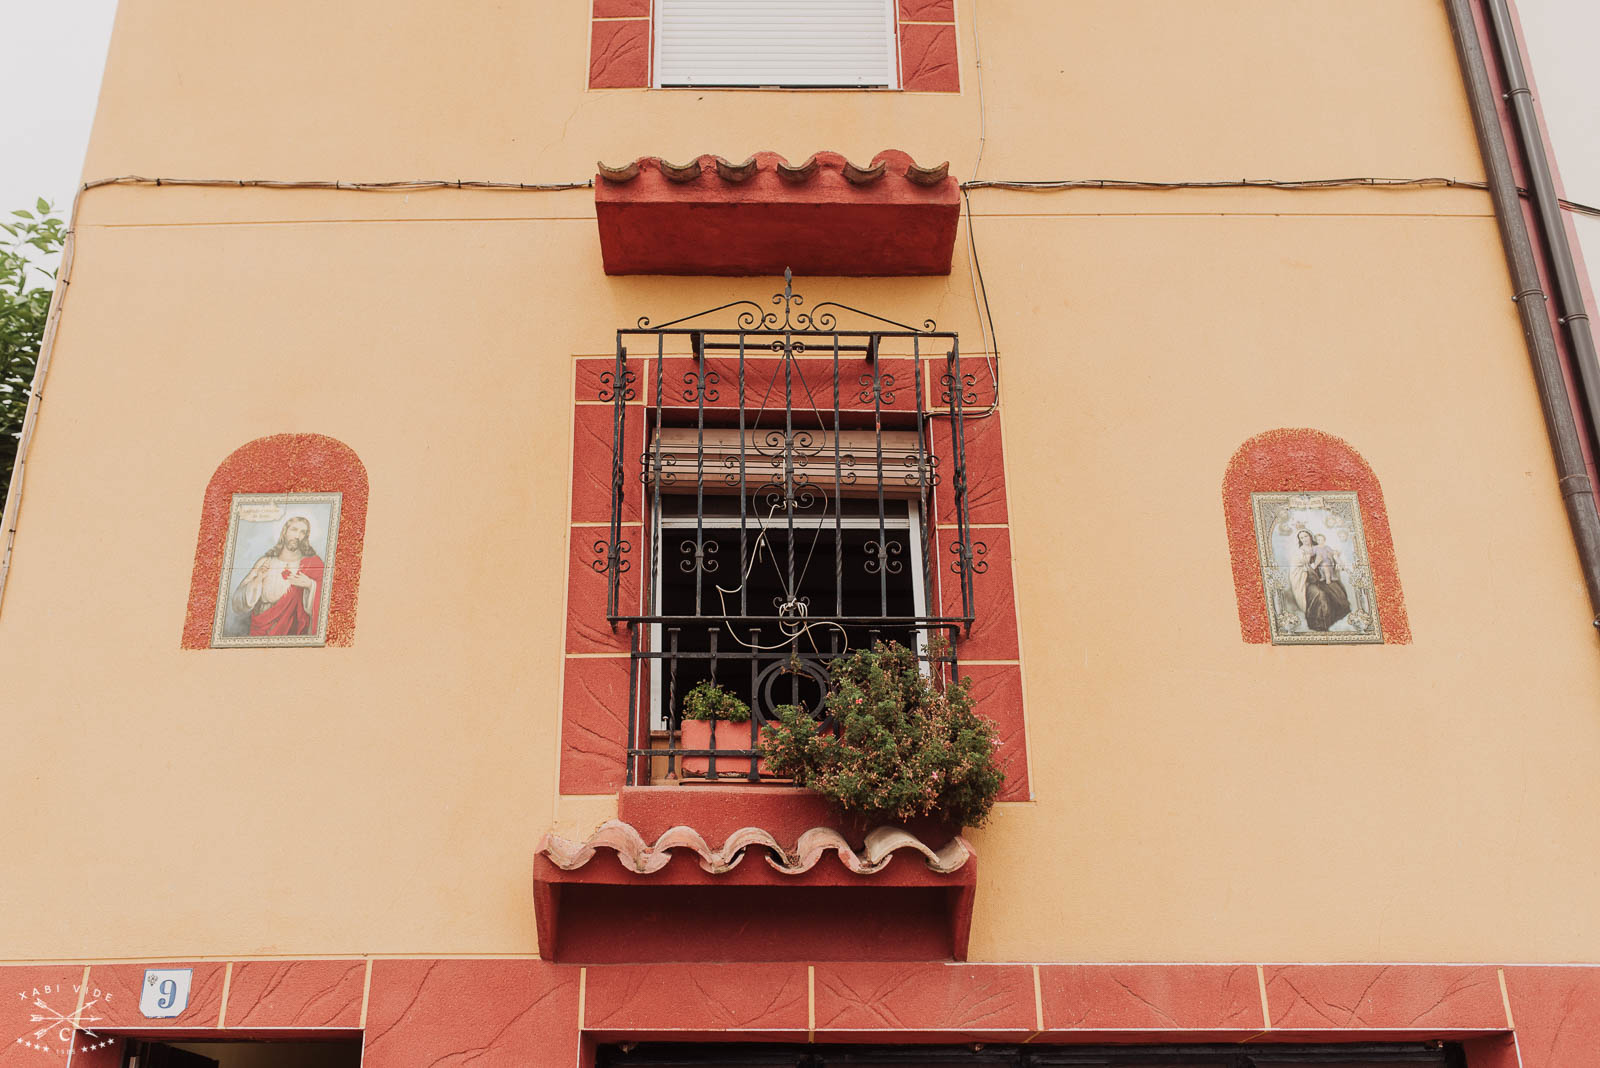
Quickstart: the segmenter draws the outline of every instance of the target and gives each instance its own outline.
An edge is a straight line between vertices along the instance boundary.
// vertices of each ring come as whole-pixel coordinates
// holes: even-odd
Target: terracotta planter
[[[750,741],[750,723],[746,722],[739,723],[717,720],[715,747],[712,742],[710,721],[686,720],[682,722],[678,744],[680,748],[694,750],[709,750],[714,748],[718,753],[748,751],[752,748]],[[717,780],[747,777],[749,769],[748,757],[731,756],[724,758],[719,755],[717,762]],[[679,759],[680,776],[703,778],[708,776],[710,759],[704,756],[686,756]],[[758,763],[758,773],[767,774],[766,761]]]

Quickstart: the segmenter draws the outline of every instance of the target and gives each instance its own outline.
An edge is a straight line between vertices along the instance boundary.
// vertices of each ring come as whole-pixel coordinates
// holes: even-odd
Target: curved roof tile
[[[582,843],[551,834],[545,836],[539,850],[562,870],[572,871],[586,866],[602,848],[613,851],[626,869],[649,875],[665,867],[679,848],[696,854],[701,868],[714,876],[733,870],[752,848],[764,850],[767,863],[782,874],[799,875],[809,871],[830,851],[836,852],[842,864],[855,874],[870,875],[883,870],[901,849],[921,853],[929,869],[941,875],[958,871],[977,854],[968,841],[958,834],[937,851],[905,829],[882,825],[866,835],[861,852],[856,852],[837,829],[817,826],[802,833],[792,849],[784,847],[771,833],[756,827],[744,827],[730,834],[720,849],[712,849],[698,832],[687,826],[670,827],[651,845],[633,826],[620,820],[607,820]]]
[[[716,154],[703,154],[683,164],[674,164],[654,156],[643,156],[622,165],[597,164],[599,176],[604,182],[622,185],[635,179],[645,167],[654,167],[669,180],[678,183],[692,182],[703,175],[716,174],[725,182],[742,183],[760,170],[769,170],[792,182],[808,181],[823,169],[840,172],[853,185],[873,184],[887,176],[902,177],[918,185],[931,186],[947,180],[949,171],[948,161],[924,168],[903,151],[888,149],[878,153],[867,166],[861,166],[835,152],[817,152],[797,165],[776,152],[758,152],[741,163],[734,163]]]
[[[836,152],[819,152],[796,163],[775,152],[758,152],[739,163],[710,153],[680,163],[648,155],[616,166],[601,163],[594,182],[596,221],[605,271],[612,275],[781,275],[786,268],[799,275],[882,276],[949,275],[961,208],[959,185],[946,163],[924,168],[903,151],[885,149],[863,166]]]

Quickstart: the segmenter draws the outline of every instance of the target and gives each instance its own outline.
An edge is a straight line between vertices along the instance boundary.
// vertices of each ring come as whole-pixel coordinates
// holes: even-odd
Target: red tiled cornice
[[[907,829],[883,825],[868,833],[859,854],[838,830],[816,826],[802,833],[793,847],[786,848],[771,833],[756,827],[743,827],[729,835],[720,848],[712,849],[701,834],[689,826],[671,827],[651,845],[630,823],[609,819],[582,843],[551,834],[544,837],[539,852],[564,871],[574,871],[587,865],[602,848],[613,851],[624,868],[642,874],[654,874],[673,860],[674,850],[686,850],[698,858],[700,868],[709,874],[720,875],[735,869],[750,850],[764,850],[767,863],[776,871],[790,876],[807,873],[830,851],[834,851],[845,868],[856,875],[872,875],[884,869],[901,849],[922,854],[929,870],[941,874],[955,873],[975,856],[975,850],[963,836],[957,835],[936,851]]]
[[[680,164],[649,155],[616,165],[601,163],[595,181],[596,214],[606,273],[728,276],[777,275],[791,267],[796,275],[893,276],[948,275],[960,211],[960,189],[946,162],[924,167],[903,151],[889,149],[862,165],[837,152],[819,152],[796,164],[777,152],[758,152],[739,163],[711,153]]]
[[[805,183],[835,172],[852,185],[868,186],[884,179],[904,179],[918,186],[933,187],[949,181],[949,161],[929,167],[920,166],[908,153],[890,149],[878,153],[867,166],[862,166],[835,152],[817,152],[799,164],[793,164],[777,152],[759,152],[736,164],[716,154],[703,154],[683,164],[673,164],[655,156],[642,156],[628,163],[614,166],[599,162],[597,179],[612,184],[625,184],[637,178],[642,171],[653,168],[670,182],[681,184],[706,176],[715,176],[730,184],[741,184],[762,172],[773,172],[790,183]]]

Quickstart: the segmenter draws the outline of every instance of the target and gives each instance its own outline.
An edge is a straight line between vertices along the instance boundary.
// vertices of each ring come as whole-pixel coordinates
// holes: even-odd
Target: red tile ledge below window
[[[837,830],[817,826],[788,841],[754,827],[741,828],[712,844],[689,826],[676,826],[649,842],[631,824],[609,820],[583,843],[547,836],[534,860],[533,885],[541,956],[565,963],[606,964],[645,961],[790,961],[870,958],[897,961],[966,959],[978,859],[969,842],[956,835],[936,849],[911,832],[884,826],[864,835],[859,848]]]
[[[760,152],[740,164],[707,154],[679,166],[648,156],[615,168],[601,164],[595,183],[596,210],[605,271],[612,275],[639,274],[745,276],[781,274],[787,267],[802,275],[873,276],[949,275],[960,208],[959,186],[945,164],[923,168],[904,152],[886,149],[863,167],[836,153],[822,152],[796,165],[774,152]]]
[[[722,842],[740,828],[751,826],[762,828],[781,841],[797,841],[802,833],[819,825],[839,828],[857,848],[863,845],[868,824],[843,820],[826,799],[811,789],[785,785],[738,782],[727,785],[687,782],[676,785],[624,786],[620,791],[618,818],[631,825],[645,838],[654,841],[673,827],[691,826],[710,842]],[[948,842],[962,830],[929,818],[901,824],[926,843]]]

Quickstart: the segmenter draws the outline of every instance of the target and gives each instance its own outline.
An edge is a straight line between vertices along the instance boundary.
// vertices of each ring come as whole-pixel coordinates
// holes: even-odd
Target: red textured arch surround
[[[1382,490],[1372,469],[1349,443],[1333,435],[1310,428],[1282,428],[1266,431],[1247,440],[1229,460],[1223,482],[1224,509],[1242,637],[1249,644],[1270,644],[1270,633],[1251,506],[1252,492],[1355,491],[1358,496],[1385,644],[1409,644],[1412,640]]]
[[[206,488],[191,579],[191,588],[181,646],[187,649],[209,649],[232,496],[237,493],[342,492],[336,578],[329,608],[326,646],[352,645],[368,495],[367,470],[353,449],[336,439],[316,434],[279,434],[253,440],[230,454],[216,470]]]

